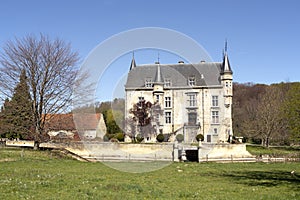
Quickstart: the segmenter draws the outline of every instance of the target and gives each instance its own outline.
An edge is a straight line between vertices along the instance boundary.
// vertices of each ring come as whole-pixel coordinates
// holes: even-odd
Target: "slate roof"
[[[228,73],[232,74],[233,73],[230,65],[229,60],[227,53],[226,51],[223,59],[222,70],[221,68],[223,74],[224,73]]]
[[[216,86],[220,85],[220,74],[222,66],[222,63],[212,63],[200,62],[202,63],[192,64],[179,63],[177,64],[160,64],[160,72],[163,80],[169,79],[171,82],[171,87],[188,87],[188,81],[189,77],[195,77],[195,86]],[[125,87],[126,89],[130,89],[139,88],[145,87],[145,80],[151,78],[154,83],[157,76],[157,68],[158,70],[157,64],[149,64],[147,65],[140,65],[133,68],[129,71],[127,81]]]

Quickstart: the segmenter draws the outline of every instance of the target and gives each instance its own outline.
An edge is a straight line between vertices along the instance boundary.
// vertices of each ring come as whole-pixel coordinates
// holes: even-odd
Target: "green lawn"
[[[156,171],[144,173],[128,173],[112,169],[101,163],[94,163],[82,162],[68,158],[61,157],[57,154],[45,151],[38,151],[15,149],[8,149],[0,148],[0,199],[118,199],[203,199],[207,200],[212,199],[268,199],[272,200],[279,199],[300,199],[300,163],[230,163],[226,164],[212,163],[174,163],[162,169]],[[142,164],[138,163],[139,167],[147,166],[147,163]],[[291,176],[291,171],[295,171],[296,176]]]
[[[269,148],[261,146],[255,145],[247,145],[247,151],[248,151],[253,155],[269,155],[273,157],[286,157],[299,158],[300,156],[300,148],[299,146],[289,147],[291,146],[273,147],[269,147]]]

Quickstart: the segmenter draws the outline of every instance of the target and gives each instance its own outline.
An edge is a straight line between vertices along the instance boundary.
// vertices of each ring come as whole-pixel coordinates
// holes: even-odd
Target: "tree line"
[[[299,144],[300,138],[300,85],[299,81],[294,83],[283,83],[267,85],[248,83],[243,84],[235,83],[233,89],[234,89],[233,106],[233,125],[234,135],[243,136],[246,141],[250,142],[259,143],[265,146],[272,144],[277,145],[282,145]]]

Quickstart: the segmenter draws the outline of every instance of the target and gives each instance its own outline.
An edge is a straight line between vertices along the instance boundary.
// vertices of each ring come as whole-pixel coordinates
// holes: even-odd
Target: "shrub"
[[[204,136],[202,134],[198,134],[196,137],[196,139],[199,143],[199,141],[204,141]]]
[[[104,135],[103,140],[103,141],[107,142],[111,140],[111,139],[115,137],[115,134],[110,134],[108,133]]]
[[[142,135],[141,134],[137,134],[136,139],[137,142],[142,142],[144,139]]]
[[[117,133],[115,137],[119,142],[124,142],[125,135],[122,133]]]
[[[183,134],[178,134],[177,136],[176,134],[176,139],[178,142],[182,142],[184,139],[184,138]]]
[[[161,133],[157,135],[156,140],[159,142],[163,142],[164,140],[164,135]]]
[[[106,142],[108,142],[110,139],[108,134],[105,134],[103,137],[103,141]]]
[[[114,142],[115,143],[119,142],[116,138],[112,138],[111,137],[110,142]]]
[[[168,142],[171,135],[172,134],[164,134],[164,141],[167,142]]]

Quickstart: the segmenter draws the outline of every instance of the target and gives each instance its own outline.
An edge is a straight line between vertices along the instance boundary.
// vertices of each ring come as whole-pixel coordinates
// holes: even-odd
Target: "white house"
[[[200,61],[199,63],[187,64],[181,61],[175,64],[163,64],[157,63],[137,66],[134,57],[132,60],[125,88],[126,93],[125,106],[125,118],[131,118],[134,116],[128,111],[139,101],[145,100],[154,103],[158,103],[164,111],[153,118],[157,121],[151,123],[157,131],[145,139],[153,142],[158,134],[160,133],[173,135],[173,139],[176,134],[183,134],[185,142],[194,142],[196,134],[203,134],[204,138],[204,142],[211,143],[227,142],[232,135],[232,98],[233,92],[232,88],[233,74],[229,62],[227,51],[225,51],[222,62],[210,62]]]

